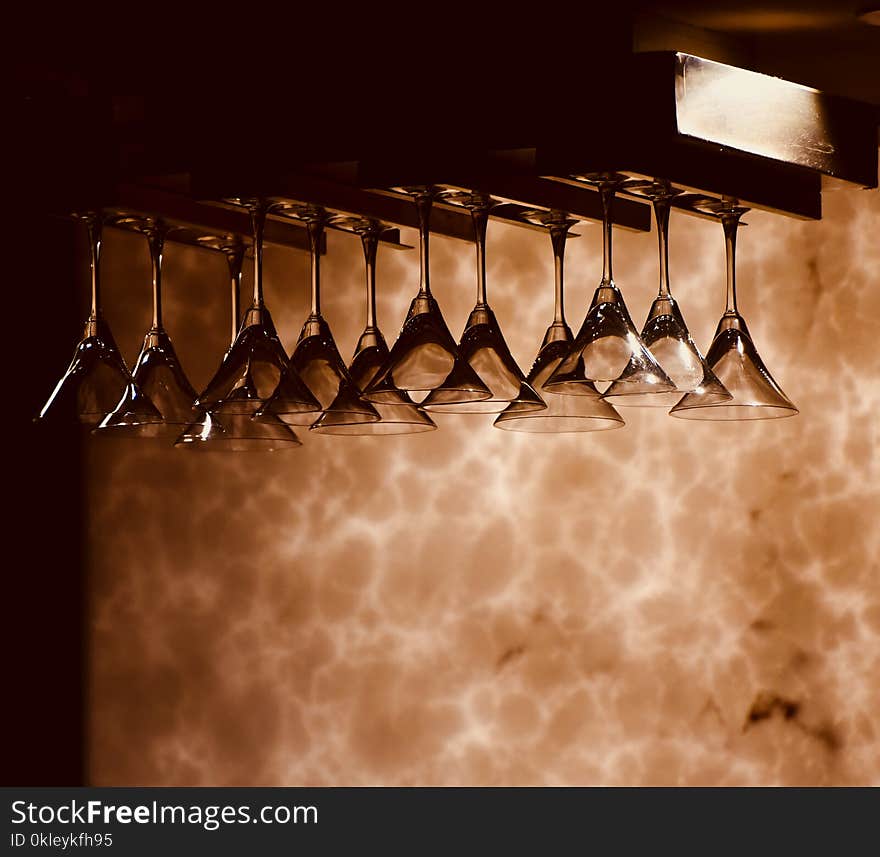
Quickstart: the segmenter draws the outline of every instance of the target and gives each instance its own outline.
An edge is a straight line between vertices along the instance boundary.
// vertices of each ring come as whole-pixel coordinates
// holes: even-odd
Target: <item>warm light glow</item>
[[[766,360],[801,409],[800,417],[756,423],[697,423],[671,419],[662,410],[630,409],[625,430],[554,436],[498,431],[489,416],[438,416],[440,431],[391,439],[304,436],[301,450],[264,456],[182,454],[162,444],[89,442],[84,534],[88,586],[88,781],[96,785],[871,785],[880,782],[880,527],[880,358],[876,326],[880,313],[880,194],[846,189],[825,196],[823,221],[806,223],[755,210],[738,256],[739,302]],[[529,366],[553,310],[553,268],[546,235],[492,223],[488,262],[494,309],[520,365]],[[169,266],[166,311],[181,358],[196,387],[208,381],[229,341],[224,259],[206,277],[204,251],[175,247]],[[676,294],[698,345],[707,348],[724,305],[724,257],[719,225],[681,215],[670,247]],[[351,354],[363,323],[360,243],[338,232],[328,237],[323,308],[343,355]],[[272,248],[267,255],[267,298],[289,351],[309,308],[306,256]],[[437,239],[432,250],[432,277],[446,319],[457,335],[472,309],[473,257],[459,242]],[[148,295],[131,288],[131,255],[118,245],[107,251],[106,294],[124,294],[112,307],[115,338],[127,358],[139,348]],[[643,319],[656,287],[656,236],[618,231],[615,270],[636,318]],[[379,253],[379,317],[387,332],[399,329],[418,279],[417,253]],[[571,317],[580,319],[601,271],[601,233],[586,229],[568,248]],[[800,706],[786,717],[786,699]]]
[[[833,10],[780,8],[768,3],[763,9],[747,9],[741,8],[735,11],[708,9],[700,14],[700,26],[708,29],[733,32],[756,32],[820,30],[845,25],[851,20],[847,9]]]
[[[878,7],[865,9],[858,14],[858,19],[869,25],[876,26],[880,26],[880,7]]]
[[[821,92],[810,87],[711,61],[679,55],[684,58],[683,75],[678,82],[677,95],[678,129],[682,133],[755,154],[818,169],[825,165],[824,157],[834,153],[835,147],[825,122]]]

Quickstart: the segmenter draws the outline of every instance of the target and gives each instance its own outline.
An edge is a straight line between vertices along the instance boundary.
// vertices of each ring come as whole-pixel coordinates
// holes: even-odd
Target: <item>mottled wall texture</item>
[[[307,436],[301,449],[262,455],[203,456],[125,440],[90,441],[87,509],[90,586],[89,771],[98,785],[523,785],[880,784],[880,214],[880,194],[852,189],[826,193],[824,221],[812,224],[754,211],[740,237],[740,306],[765,361],[802,413],[780,421],[718,424],[672,420],[661,411],[627,410],[624,430],[559,436],[501,433],[484,417],[443,416],[440,431],[411,437],[356,438]],[[228,339],[226,260],[209,252],[172,246],[166,254],[166,323],[195,387],[208,380]],[[546,235],[492,223],[489,234],[489,293],[515,356],[527,369],[552,313],[552,257]],[[723,242],[719,225],[678,214],[672,216],[671,281],[699,345],[706,348],[723,305]],[[148,258],[143,238],[114,232],[105,243],[107,314],[127,358],[133,359],[149,320]],[[350,354],[364,320],[360,245],[351,235],[329,235],[324,310],[344,355]],[[307,312],[308,260],[302,253],[269,247],[267,298],[286,346],[292,346]],[[434,289],[451,329],[460,332],[474,296],[474,258],[469,245],[437,237],[432,257]],[[640,323],[656,288],[656,237],[622,232],[616,236],[615,276]],[[382,249],[379,261],[379,321],[392,341],[417,285],[418,253]],[[568,249],[567,305],[571,326],[578,327],[601,271],[599,228],[585,224]]]

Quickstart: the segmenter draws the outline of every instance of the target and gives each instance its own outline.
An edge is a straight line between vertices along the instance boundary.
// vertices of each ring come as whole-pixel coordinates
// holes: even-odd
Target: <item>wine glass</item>
[[[410,307],[404,325],[385,362],[364,391],[365,398],[375,403],[396,403],[399,390],[405,390],[419,403],[435,389],[448,395],[446,404],[470,402],[492,398],[492,394],[467,361],[460,358],[458,350],[430,288],[429,241],[429,221],[435,189],[432,185],[399,189],[412,195],[419,216],[420,288]]]
[[[152,274],[153,314],[152,324],[146,335],[132,374],[134,381],[149,398],[162,416],[162,423],[149,433],[153,436],[175,436],[199,414],[194,405],[196,394],[182,368],[171,340],[164,327],[162,315],[162,268],[165,240],[170,228],[158,219],[123,217],[116,222],[131,226],[146,236],[150,250]],[[116,409],[105,417],[98,428],[100,433],[115,432],[124,409]]]
[[[321,247],[325,227],[330,220],[329,214],[320,206],[282,202],[276,206],[281,213],[305,222],[309,238],[311,281],[311,309],[301,331],[287,369],[282,375],[277,388],[257,415],[274,415],[291,424],[310,424],[315,418],[296,409],[297,387],[303,382],[323,409],[341,397],[345,402],[349,419],[366,423],[378,421],[380,416],[371,403],[364,399],[349,375],[337,347],[329,326],[321,314],[320,297],[321,292],[320,271]],[[288,378],[293,380],[293,390],[288,390]]]
[[[670,407],[680,400],[682,393],[692,393],[708,405],[731,400],[731,396],[708,366],[693,340],[676,301],[670,291],[668,271],[668,230],[671,201],[682,192],[662,180],[646,181],[634,180],[624,184],[627,189],[652,200],[658,235],[659,261],[659,292],[652,305],[641,333],[641,340],[676,386],[676,390],[664,393],[645,387],[644,380],[626,371],[609,385],[603,398],[619,406]]]
[[[538,433],[555,433],[608,430],[623,427],[624,420],[611,405],[602,400],[594,385],[583,376],[583,362],[575,367],[575,395],[548,390],[545,384],[562,359],[570,352],[573,336],[564,316],[564,252],[569,230],[577,221],[558,211],[532,211],[524,213],[532,222],[547,228],[551,239],[554,258],[555,280],[555,303],[554,318],[546,333],[528,378],[529,383],[540,393],[547,406],[544,410],[537,411],[517,402],[512,403],[494,420],[494,426],[502,430]]]
[[[737,309],[736,282],[736,236],[741,217],[748,209],[725,197],[722,201],[708,204],[707,208],[720,217],[725,237],[727,290],[726,309],[720,320],[712,343],[706,355],[706,362],[732,396],[732,400],[708,404],[699,393],[688,393],[670,410],[672,416],[684,419],[717,420],[741,420],[783,418],[796,415],[798,410],[781,389],[764,364],[755,347],[745,322]]]
[[[102,215],[96,211],[73,215],[86,224],[89,238],[91,287],[91,305],[82,338],[76,347],[70,364],[34,421],[41,423],[66,422],[74,418],[86,426],[96,426],[111,412],[118,411],[117,421],[120,429],[125,428],[127,433],[139,434],[161,422],[161,415],[131,377],[102,312],[100,297],[100,261],[103,225]]]
[[[225,412],[218,415],[206,410],[202,412],[201,417],[188,425],[176,440],[174,446],[179,449],[212,452],[231,451],[235,452],[269,451],[292,448],[303,445],[292,429],[276,417],[268,416],[258,419],[244,413]],[[212,236],[203,238],[200,243],[204,246],[223,251],[227,260],[231,285],[231,349],[235,344],[239,327],[241,272],[245,246],[234,236],[218,239]]]
[[[397,401],[391,401],[392,390],[386,388],[385,401],[372,404],[380,416],[379,422],[363,422],[357,412],[352,415],[347,395],[342,395],[343,390],[312,426],[311,430],[322,434],[345,435],[393,435],[424,432],[436,429],[436,424],[423,409],[415,405],[405,391],[397,390]],[[361,237],[366,270],[367,312],[366,326],[358,341],[353,358],[348,370],[350,376],[359,390],[364,390],[388,358],[389,350],[376,320],[376,259],[380,236],[387,228],[383,223],[366,218],[340,217],[338,224],[349,228]]]
[[[490,391],[490,397],[482,400],[461,402],[457,390],[443,387],[432,390],[424,400],[422,405],[429,410],[451,413],[498,413],[514,402],[529,410],[542,410],[547,407],[540,396],[527,381],[510,352],[494,313],[487,302],[486,285],[486,237],[489,214],[494,203],[490,196],[479,192],[467,193],[454,191],[443,195],[445,200],[459,204],[470,210],[474,228],[477,259],[477,298],[458,345],[458,353],[461,359],[467,362]]]
[[[612,277],[612,225],[611,212],[614,195],[626,177],[614,173],[595,173],[582,178],[598,186],[603,208],[603,275],[585,319],[569,353],[560,363],[545,384],[546,389],[573,394],[585,381],[610,382],[624,374],[633,383],[638,383],[643,390],[657,393],[675,391],[674,384],[641,340],[634,326],[622,295]],[[580,368],[581,360],[584,366],[582,375]]]
[[[215,414],[236,414],[252,416],[264,405],[277,389],[283,374],[286,379],[284,405],[287,413],[302,413],[315,414],[321,410],[321,405],[294,371],[286,372],[288,359],[263,298],[262,273],[263,235],[265,220],[269,207],[264,199],[252,198],[234,201],[249,208],[253,232],[254,276],[253,300],[242,321],[235,340],[224,356],[218,369],[197,402],[198,406]]]

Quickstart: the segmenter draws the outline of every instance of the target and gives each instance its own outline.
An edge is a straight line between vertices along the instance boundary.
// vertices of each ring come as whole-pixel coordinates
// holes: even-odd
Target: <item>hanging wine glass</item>
[[[329,215],[322,207],[310,205],[280,204],[279,210],[306,223],[309,237],[311,278],[311,309],[302,329],[287,369],[282,375],[277,388],[258,415],[275,415],[292,424],[307,424],[313,422],[313,417],[306,418],[302,411],[295,409],[298,385],[304,383],[323,410],[335,402],[339,408],[344,405],[349,420],[366,423],[379,421],[379,415],[371,403],[361,397],[361,393],[350,377],[336,345],[329,326],[321,314],[320,297],[320,266],[321,244]],[[293,389],[289,389],[289,379],[293,380]]]
[[[75,216],[87,225],[90,249],[91,305],[82,338],[76,347],[71,363],[36,418],[38,422],[64,422],[77,419],[86,426],[96,426],[111,412],[118,411],[118,424],[130,433],[138,434],[161,422],[161,415],[132,379],[102,313],[100,297],[100,261],[103,222],[100,213],[91,212]]]
[[[426,409],[448,413],[498,413],[514,402],[529,410],[542,410],[547,407],[540,396],[528,382],[511,355],[494,313],[487,302],[486,287],[486,236],[489,214],[494,202],[488,195],[477,192],[472,193],[453,192],[443,195],[444,199],[457,203],[470,210],[474,228],[477,259],[477,299],[458,345],[459,358],[467,362],[490,391],[490,398],[474,401],[461,402],[457,390],[442,386],[431,391],[422,403]]]
[[[623,427],[624,420],[611,405],[601,399],[598,391],[583,375],[583,363],[576,367],[574,374],[576,395],[565,395],[546,388],[545,383],[571,348],[573,337],[564,315],[564,252],[569,230],[576,222],[561,211],[535,211],[526,213],[531,221],[547,228],[551,238],[555,272],[555,308],[553,321],[548,328],[528,378],[529,383],[540,393],[547,406],[544,410],[537,411],[517,402],[512,403],[495,419],[494,426],[502,430],[538,433],[554,433],[609,430]]]
[[[395,404],[398,390],[405,390],[419,403],[435,389],[445,395],[447,404],[471,402],[491,398],[492,393],[466,361],[460,358],[458,350],[430,288],[429,241],[429,223],[434,191],[433,187],[402,188],[412,195],[418,211],[420,254],[420,289],[412,302],[402,329],[385,362],[364,391],[364,396],[372,402]]]
[[[223,253],[226,258],[230,282],[231,322],[231,335],[230,348],[234,345],[241,319],[241,289],[243,262],[245,255],[245,247],[242,241],[236,236],[229,236],[218,241],[211,236],[203,240],[203,243],[216,243],[217,248]]]
[[[425,432],[436,429],[436,425],[426,412],[414,404],[405,392],[396,390],[397,400],[391,403],[393,391],[387,387],[385,401],[372,404],[380,417],[379,421],[363,423],[358,412],[353,414],[349,408],[348,397],[339,395],[310,428],[317,433],[337,435],[394,435]],[[359,390],[364,390],[387,359],[389,350],[376,321],[376,259],[379,240],[386,227],[377,221],[360,218],[342,218],[340,223],[361,236],[366,270],[367,312],[366,326],[358,341],[354,356],[348,370],[351,378]]]
[[[642,341],[675,385],[677,390],[664,393],[645,386],[645,381],[638,373],[634,376],[627,370],[613,382],[604,393],[605,400],[620,406],[670,407],[680,400],[682,393],[692,393],[707,405],[731,400],[731,396],[708,366],[692,338],[677,303],[670,290],[668,272],[668,229],[671,200],[682,192],[672,188],[668,182],[659,180],[649,181],[634,180],[625,184],[628,189],[652,200],[658,235],[659,259],[659,292],[652,305],[641,334]]]
[[[165,223],[149,218],[142,219],[126,217],[117,222],[131,225],[146,236],[150,250],[152,273],[153,319],[132,373],[133,380],[147,396],[162,416],[162,422],[150,434],[154,436],[175,436],[199,414],[193,403],[197,396],[182,368],[170,338],[164,328],[162,314],[162,268],[165,238],[170,230]],[[116,409],[101,422],[98,431],[104,433],[117,431],[125,409]]]
[[[756,350],[745,322],[737,309],[736,286],[736,237],[740,219],[748,209],[738,205],[735,200],[725,200],[708,207],[719,216],[724,230],[726,254],[727,296],[726,309],[720,320],[712,343],[706,355],[706,362],[732,396],[732,400],[718,403],[708,403],[697,393],[686,394],[670,411],[671,415],[682,419],[725,420],[771,419],[793,416],[799,412],[770,374]]]
[[[233,452],[270,451],[292,448],[303,445],[292,429],[276,417],[267,416],[256,420],[250,414],[226,412],[220,417],[204,410],[200,418],[189,424],[175,441],[174,447],[191,451],[220,452],[226,451]],[[223,251],[227,259],[231,285],[231,349],[235,344],[239,328],[241,272],[245,246],[235,237],[218,240],[212,237],[200,241],[205,246]]]
[[[286,378],[284,405],[287,413],[300,413],[315,414],[321,410],[320,404],[298,377],[295,371],[285,372],[288,360],[263,297],[262,269],[263,237],[266,216],[269,207],[264,199],[237,200],[250,210],[253,233],[254,271],[254,290],[252,303],[245,314],[235,340],[225,355],[216,373],[198,399],[197,405],[217,416],[221,414],[240,414],[252,416],[262,407],[277,388],[283,373]]]
[[[569,353],[561,362],[545,384],[546,389],[573,393],[583,381],[580,376],[580,360],[584,366],[583,374],[588,382],[612,381],[624,374],[634,383],[641,384],[643,390],[651,390],[657,393],[675,391],[675,386],[643,343],[635,329],[621,293],[613,280],[612,267],[612,222],[611,213],[614,194],[625,177],[612,173],[599,173],[584,177],[598,187],[603,207],[603,276],[586,317]]]

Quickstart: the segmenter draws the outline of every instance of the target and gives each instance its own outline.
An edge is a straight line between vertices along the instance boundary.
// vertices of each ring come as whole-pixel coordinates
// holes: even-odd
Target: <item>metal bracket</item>
[[[198,246],[206,246],[199,238],[223,236],[238,237],[245,245],[251,241],[251,226],[249,213],[240,208],[204,204],[180,194],[124,183],[116,187],[111,199],[107,200],[102,207],[119,226],[126,217],[134,220],[152,217],[162,220],[175,227],[168,239]],[[305,228],[287,219],[267,218],[264,235],[266,243],[286,246],[305,251],[309,249],[307,234]]]

